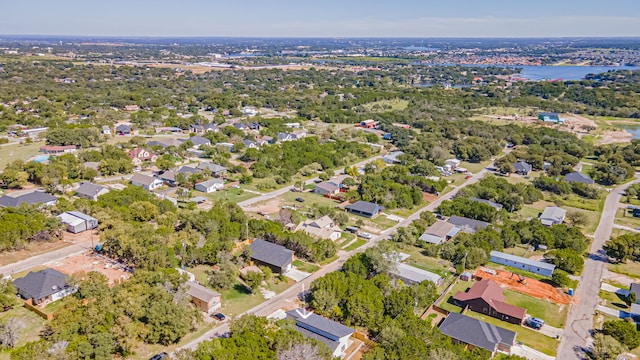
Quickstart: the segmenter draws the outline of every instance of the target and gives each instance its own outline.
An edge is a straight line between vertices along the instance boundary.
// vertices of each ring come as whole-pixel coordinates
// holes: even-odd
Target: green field
[[[445,271],[449,271],[451,267],[451,263],[449,261],[445,260],[424,255],[422,252],[422,249],[416,246],[404,245],[405,246],[399,247],[398,251],[410,255],[409,261],[412,265],[417,264],[422,264],[418,267],[424,268],[426,270],[435,272],[441,274],[445,274]]]
[[[626,275],[630,277],[640,279],[640,262],[628,261],[626,263],[616,264],[611,264],[611,263],[607,265],[609,270],[610,271],[621,274]]]
[[[299,270],[305,272],[312,273],[318,270],[319,270],[320,267],[316,265],[308,263],[298,259],[295,259],[292,264]]]
[[[568,306],[558,305],[548,301],[539,299],[513,291],[507,290],[504,293],[505,297],[505,301],[509,304],[521,307],[527,309],[527,314],[533,317],[539,318],[544,320],[546,324],[553,327],[562,328],[565,326],[565,322],[568,310]]]
[[[602,305],[618,310],[628,311],[630,307],[626,303],[624,297],[615,293],[607,291],[601,290],[599,292],[599,298],[605,301]]]
[[[364,104],[362,106],[369,112],[375,112],[396,111],[400,111],[405,109],[409,106],[409,101],[400,99],[394,99],[390,100],[382,100]]]
[[[35,142],[30,144],[15,144],[0,146],[0,170],[5,168],[8,164],[16,160],[23,160],[25,161],[32,157],[40,154],[39,150],[40,146],[46,145],[44,142]]]
[[[357,239],[344,248],[343,250],[347,251],[351,251],[354,250],[363,245],[366,243],[366,240],[365,240],[361,238],[357,238]]]
[[[279,196],[285,203],[284,205],[295,205],[303,211],[310,209],[315,206],[326,206],[335,207],[337,203],[335,200],[332,200],[321,195],[311,192],[295,192],[289,191]],[[304,202],[298,202],[294,199],[299,198],[304,199]]]
[[[221,200],[225,200],[233,203],[237,203],[257,196],[259,195],[249,192],[245,191],[242,189],[230,188],[225,190],[217,191],[207,194],[196,191],[192,192],[194,196],[203,196],[215,203],[216,202]]]

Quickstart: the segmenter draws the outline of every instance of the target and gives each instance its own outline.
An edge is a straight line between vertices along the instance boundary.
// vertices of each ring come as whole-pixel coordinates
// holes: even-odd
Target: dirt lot
[[[560,304],[569,304],[571,301],[571,297],[559,291],[551,285],[530,278],[526,278],[525,285],[519,282],[519,276],[510,272],[497,270],[495,276],[480,269],[475,272],[475,277],[482,279],[490,279],[502,285],[505,285],[508,289],[528,295],[537,298],[551,301],[552,302]]]
[[[70,275],[77,273],[95,271],[102,273],[107,277],[110,285],[112,285],[117,281],[126,280],[130,277],[130,273],[125,271],[123,267],[115,262],[91,253],[86,253],[74,256],[73,256],[52,264],[55,269],[63,273]]]
[[[283,203],[283,199],[276,197],[253,205],[248,207],[244,208],[245,212],[263,212],[266,214],[275,214],[279,213]]]

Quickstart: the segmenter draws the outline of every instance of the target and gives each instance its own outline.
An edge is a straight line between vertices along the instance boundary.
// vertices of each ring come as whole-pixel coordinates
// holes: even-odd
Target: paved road
[[[365,244],[357,249],[350,251],[340,251],[338,259],[322,268],[305,279],[269,300],[247,311],[245,314],[255,314],[261,316],[266,316],[294,301],[304,289],[309,289],[311,283],[315,280],[331,272],[338,270],[346,260],[356,253],[363,251],[368,248],[376,246],[380,241],[389,237],[395,233],[398,228],[407,226],[414,220],[418,219],[421,213],[425,211],[433,211],[445,200],[449,200],[456,194],[459,189],[472,184],[478,181],[488,172],[484,169],[474,175],[464,183],[453,188],[453,190],[442,196],[405,219],[394,226],[384,231],[379,235],[374,237]],[[180,348],[185,349],[195,350],[199,343],[221,335],[229,331],[228,323],[225,323],[214,328],[198,338]]]
[[[601,279],[608,260],[603,249],[604,243],[610,238],[614,224],[615,215],[622,195],[627,187],[640,181],[637,177],[634,181],[617,187],[607,196],[599,225],[594,234],[594,239],[592,243],[589,256],[585,263],[584,271],[580,277],[580,281],[575,294],[577,302],[570,307],[565,330],[557,355],[558,359],[566,360],[586,358],[585,351],[591,344],[591,331],[593,324],[593,315],[596,308]]]
[[[10,275],[24,271],[39,266],[46,264],[46,263],[59,261],[65,258],[76,255],[91,249],[91,239],[86,239],[86,240],[75,242],[63,248],[31,257],[27,259],[13,263],[0,267],[0,272],[4,275]],[[95,241],[98,242],[96,237]]]
[[[254,204],[268,200],[276,197],[285,193],[289,192],[291,188],[290,186],[286,186],[286,187],[267,193],[261,195],[238,203],[239,206],[243,208],[250,206]],[[375,160],[382,158],[382,155],[378,155],[365,160],[350,166],[349,167],[355,166],[360,167],[365,165]],[[319,178],[314,178],[306,181],[305,180],[305,184],[311,184]],[[343,173],[344,169],[335,170],[334,174],[337,175]]]

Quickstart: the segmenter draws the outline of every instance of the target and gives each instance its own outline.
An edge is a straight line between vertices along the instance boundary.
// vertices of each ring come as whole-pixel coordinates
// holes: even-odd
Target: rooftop
[[[516,333],[470,317],[456,313],[450,313],[446,319],[439,325],[439,330],[444,334],[452,338],[465,343],[489,350],[492,353],[496,351],[499,344],[515,345]]]
[[[345,336],[353,334],[354,330],[340,323],[330,320],[311,312],[305,310],[301,308],[296,308],[298,309],[291,310],[286,313],[288,317],[296,321],[297,325],[307,330],[335,341]]]
[[[67,286],[65,275],[54,269],[49,268],[34,272],[29,272],[26,276],[14,280],[14,284],[21,292],[29,295],[35,299],[40,299],[46,297],[59,291]]]
[[[218,293],[199,284],[191,281],[187,281],[186,284],[188,286],[187,293],[188,295],[206,302],[210,302],[213,299],[218,298],[222,295]]]
[[[392,272],[397,276],[416,282],[429,281],[437,285],[443,279],[440,275],[415,267],[402,263],[397,263],[396,269]]]
[[[17,193],[11,194],[7,194],[0,197],[0,206],[5,207],[16,207],[22,204],[26,204],[33,205],[49,203],[57,200],[57,197],[54,196],[43,191],[34,190],[29,192],[18,194]]]
[[[283,267],[292,259],[293,251],[289,250],[282,246],[261,239],[257,239],[250,245],[251,253],[251,257],[256,260],[276,266]]]
[[[495,257],[527,265],[553,271],[555,269],[555,265],[548,263],[538,261],[518,256],[496,251],[491,251],[490,257]]]

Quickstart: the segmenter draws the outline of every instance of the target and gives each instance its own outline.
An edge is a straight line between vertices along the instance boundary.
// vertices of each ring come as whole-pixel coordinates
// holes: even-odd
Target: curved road
[[[462,188],[478,181],[487,173],[488,169],[484,169],[474,175],[463,184],[454,187],[452,191],[448,192],[411,215],[391,228],[384,231],[379,235],[374,237],[365,244],[354,250],[346,252],[341,250],[339,253],[339,258],[331,263],[326,265],[305,279],[272,298],[262,303],[242,314],[255,314],[261,316],[266,316],[270,314],[298,298],[303,289],[309,289],[312,282],[317,279],[331,272],[338,270],[346,260],[356,253],[363,251],[368,248],[375,246],[380,241],[389,237],[395,233],[398,228],[407,226],[414,220],[418,219],[421,213],[425,211],[433,211],[445,200],[449,200]],[[198,338],[184,345],[176,350],[185,349],[195,350],[199,343],[221,335],[229,331],[228,323],[224,323],[212,329]]]
[[[614,226],[614,221],[621,197],[628,186],[640,182],[640,174],[636,174],[636,179],[629,183],[618,186],[607,196],[599,224],[595,232],[588,259],[586,260],[584,270],[579,279],[579,283],[575,295],[575,302],[571,307],[568,314],[565,330],[557,354],[557,359],[566,360],[587,358],[585,352],[591,345],[591,332],[593,325],[593,316],[595,311],[603,273],[608,259],[602,247],[610,237]]]

